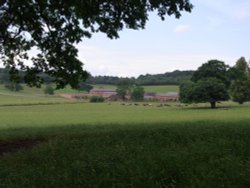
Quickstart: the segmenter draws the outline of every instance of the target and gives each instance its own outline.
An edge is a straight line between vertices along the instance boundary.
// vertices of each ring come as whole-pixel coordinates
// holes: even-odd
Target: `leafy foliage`
[[[211,60],[199,67],[197,71],[195,71],[191,79],[192,81],[197,82],[198,80],[211,77],[216,78],[222,81],[227,87],[227,89],[230,85],[230,81],[228,77],[228,72],[229,66],[225,65],[225,63],[221,61],[215,60]]]
[[[139,86],[137,86],[133,88],[131,95],[132,100],[137,101],[143,101],[144,97],[144,92],[145,94],[144,88]]]
[[[163,74],[158,74],[152,75],[148,74],[146,75],[141,75],[137,78],[126,78],[125,79],[129,79],[137,85],[178,85],[184,81],[188,80],[191,78],[194,71],[181,71],[177,70],[172,72],[167,72]],[[118,85],[116,84],[125,78],[114,76],[93,76],[89,75],[89,78],[85,81],[87,82],[80,82],[78,90],[79,88],[81,91],[81,85],[85,83],[89,85],[92,84],[99,84]],[[3,83],[7,80],[9,80],[9,71],[6,69],[0,68],[0,83]],[[46,84],[52,83],[54,79],[46,74],[44,73],[40,73],[42,74],[39,74]],[[20,77],[22,74],[22,78],[24,76],[24,72],[20,71],[19,70]],[[23,79],[21,79],[21,82],[23,82]]]
[[[132,80],[128,79],[124,79],[122,80],[119,82],[118,82],[116,91],[118,96],[119,96],[124,100],[125,100],[125,96],[128,95],[130,95],[134,86],[134,82]]]
[[[237,80],[233,81],[232,85],[231,86],[230,92],[232,96],[233,101],[238,102],[240,104],[242,104],[247,101],[250,101],[250,78],[246,79]]]
[[[185,84],[182,84],[180,88],[180,98],[181,102],[187,103],[192,102],[198,102],[196,103],[203,102],[208,102],[211,104],[211,108],[215,108],[216,106],[216,102],[221,101],[225,101],[229,99],[228,91],[223,82],[215,78],[204,78],[195,83],[189,82]]]
[[[216,60],[211,60],[199,67],[197,71],[195,71],[191,79],[193,81],[186,82],[180,85],[180,101],[185,103],[200,102],[208,102],[211,104],[211,108],[215,108],[216,106],[216,102],[221,101],[225,101],[229,99],[228,88],[230,85],[230,81],[228,75],[228,66],[225,65],[224,62]]]
[[[185,81],[187,82],[183,82],[180,86],[180,90],[179,94],[180,98],[180,102],[185,103],[192,103],[193,101],[193,92],[195,85],[195,83],[191,81]]]
[[[229,99],[229,95],[224,83],[221,81],[215,78],[206,78],[208,79],[200,80],[196,83],[196,84],[194,88],[193,99],[196,102],[210,102],[212,108],[215,108],[216,102],[221,101],[226,101]]]
[[[163,74],[149,75],[151,74],[144,75],[140,75],[136,80],[136,84],[141,85],[178,85],[182,82],[190,79],[191,78],[194,71],[182,71],[176,70],[172,72],[167,72]]]
[[[238,104],[242,104],[245,102],[250,100],[250,70],[249,66],[244,57],[242,57],[237,61],[235,66],[231,68],[231,78],[233,78],[233,81],[230,90],[231,96],[232,94],[233,101],[240,103]]]
[[[95,103],[99,102],[103,102],[106,100],[101,96],[91,96],[90,101],[90,102]]]
[[[18,68],[26,72],[24,79],[25,82],[32,86],[40,86],[44,79],[36,75],[43,72],[54,78],[58,88],[62,88],[69,83],[73,88],[77,88],[79,82],[84,80],[89,76],[87,72],[83,70],[83,64],[77,57],[78,51],[74,45],[78,43],[84,38],[90,38],[93,33],[101,32],[106,34],[111,39],[119,37],[119,31],[125,28],[136,29],[143,29],[148,19],[148,13],[156,11],[162,20],[168,15],[173,15],[178,19],[181,15],[181,11],[185,11],[190,12],[193,7],[189,0],[167,0],[151,1],[147,0],[143,1],[139,0],[100,1],[86,0],[82,1],[76,0],[67,1],[63,0],[52,1],[46,0],[42,1],[34,0],[1,0],[0,5],[0,57],[6,66],[10,67],[11,80],[19,82]],[[39,52],[31,58],[28,52],[35,48]],[[25,64],[25,60],[31,60],[34,66],[29,66]]]
[[[86,83],[91,84],[103,84],[107,85],[105,84],[117,85],[118,82],[121,81],[122,78],[115,76],[94,76],[90,75],[86,81]]]
[[[79,89],[80,91],[84,91],[89,92],[92,88],[93,90],[93,86],[85,83],[83,82],[82,81],[79,85]]]
[[[178,85],[182,82],[190,79],[191,78],[194,71],[182,71],[176,70],[172,72],[167,72],[163,74],[159,74],[151,75],[152,74],[141,75],[137,78],[127,78],[125,79],[129,79],[137,85]],[[91,76],[85,81],[89,84],[108,84],[117,85],[120,81],[124,79],[125,78],[122,78],[114,76]]]
[[[242,57],[236,62],[235,66],[231,67],[229,70],[229,75],[232,81],[233,80],[246,79],[250,74],[250,69],[248,64],[244,57]]]
[[[53,95],[54,93],[54,89],[50,84],[48,85],[44,88],[44,93],[49,95]]]

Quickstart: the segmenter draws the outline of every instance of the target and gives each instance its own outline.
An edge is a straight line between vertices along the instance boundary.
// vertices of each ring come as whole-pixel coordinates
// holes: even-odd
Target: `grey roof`
[[[166,93],[156,93],[156,96],[160,96],[171,97],[177,97],[180,95],[176,92],[170,92]]]
[[[94,88],[89,92],[116,92],[116,90],[114,89],[110,89],[98,88]]]

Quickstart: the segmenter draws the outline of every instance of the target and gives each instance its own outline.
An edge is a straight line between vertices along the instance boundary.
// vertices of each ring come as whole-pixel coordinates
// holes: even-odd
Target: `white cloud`
[[[179,33],[187,32],[191,30],[191,25],[188,25],[180,24],[176,26],[174,30],[174,32]]]
[[[88,71],[94,76],[99,75],[109,75],[126,77],[136,77],[142,74],[156,74],[168,72],[176,70],[193,70],[197,69],[200,65],[206,62],[211,59],[216,59],[224,61],[228,64],[233,65],[236,60],[234,57],[230,57],[220,54],[216,55],[206,54],[167,54],[151,54],[140,52],[135,53],[131,52],[122,51],[122,52],[92,47],[86,47],[82,45],[79,45],[79,57],[85,64],[84,68]]]

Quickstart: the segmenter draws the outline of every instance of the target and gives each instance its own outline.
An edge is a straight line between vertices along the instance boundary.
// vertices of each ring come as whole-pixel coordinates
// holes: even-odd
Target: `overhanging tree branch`
[[[0,5],[0,56],[5,65],[11,67],[16,70],[19,67],[28,74],[25,78],[25,82],[32,86],[41,86],[42,80],[37,78],[37,74],[43,72],[48,74],[54,77],[58,88],[63,87],[69,83],[72,87],[77,87],[79,82],[85,80],[88,74],[83,68],[83,64],[77,57],[78,51],[74,45],[78,43],[85,37],[91,37],[92,33],[100,32],[104,33],[111,39],[119,37],[119,33],[123,28],[136,29],[144,29],[147,21],[149,12],[156,11],[161,19],[172,15],[179,19],[182,11],[191,12],[193,5],[187,0],[105,0],[101,1],[97,0],[69,0],[71,1],[61,0],[54,1],[46,0],[1,0]],[[26,66],[22,60],[22,57],[27,57],[27,52],[35,47],[40,52],[34,57],[30,59],[34,62],[32,67]],[[13,37],[13,33],[12,27],[19,28]],[[12,74],[16,74],[15,77],[18,77],[18,71],[13,71]],[[24,33],[28,34],[28,38]]]

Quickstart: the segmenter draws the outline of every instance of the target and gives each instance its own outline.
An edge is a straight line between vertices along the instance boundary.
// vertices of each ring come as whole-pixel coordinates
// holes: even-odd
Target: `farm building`
[[[174,92],[164,93],[149,92],[145,92],[144,97],[145,100],[158,101],[175,101],[179,100],[179,94]],[[116,90],[112,89],[100,89],[95,88],[91,90],[90,89],[89,96],[100,96],[104,97],[104,98],[112,101],[113,100],[119,100],[119,98],[117,95],[117,94]],[[126,100],[130,100],[131,98],[131,97],[127,95],[126,98]]]
[[[113,89],[99,89],[95,88],[91,90],[90,89],[89,95],[94,96],[101,96],[105,98],[109,98],[113,96],[116,96],[117,94],[117,92]]]
[[[174,92],[164,93],[155,93],[151,92],[149,93],[145,93],[144,98],[145,100],[160,101],[175,101],[179,100],[179,94]]]

